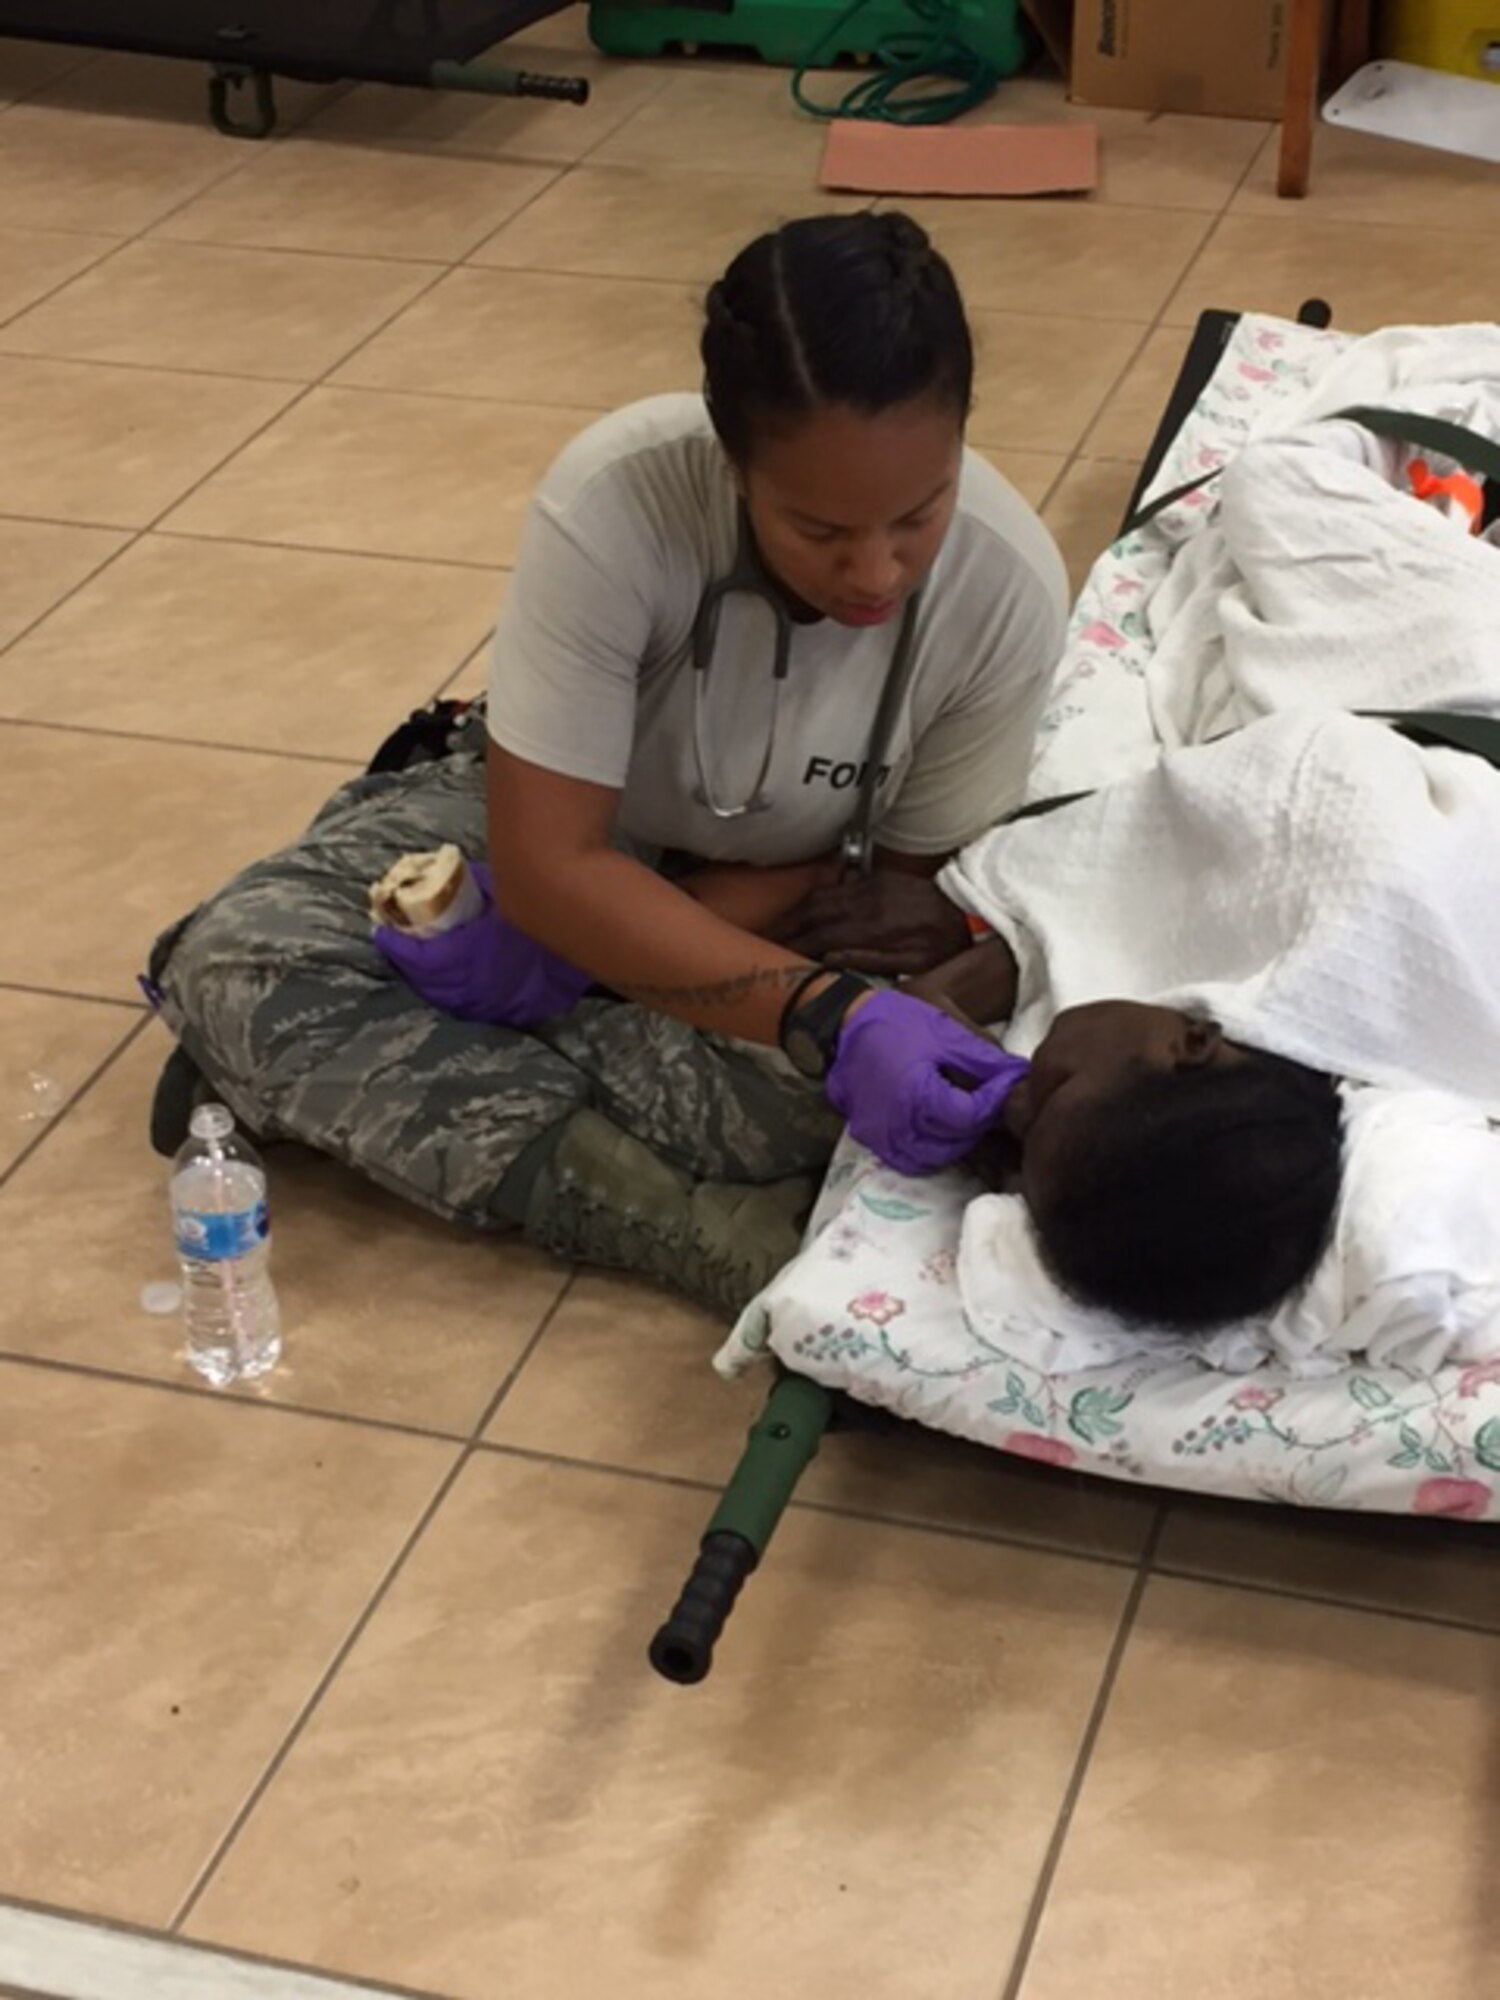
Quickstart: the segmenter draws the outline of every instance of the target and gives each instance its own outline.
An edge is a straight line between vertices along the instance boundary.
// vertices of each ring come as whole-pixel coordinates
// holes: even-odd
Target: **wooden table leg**
[[[1314,118],[1316,113],[1319,82],[1323,14],[1322,0],[1292,0],[1289,23],[1285,96],[1277,188],[1281,197],[1300,198],[1306,194],[1310,172]]]
[[[1373,31],[1373,0],[1338,0],[1333,57],[1333,85],[1340,88],[1359,69],[1371,59]]]

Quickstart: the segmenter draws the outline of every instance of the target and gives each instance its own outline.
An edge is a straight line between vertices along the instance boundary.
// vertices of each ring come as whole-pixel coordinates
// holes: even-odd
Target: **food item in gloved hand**
[[[377,950],[423,999],[455,1018],[523,1029],[569,1013],[593,982],[589,974],[575,969],[503,918],[494,905],[492,875],[487,863],[475,863],[468,872],[478,894],[479,906],[472,919],[447,922],[447,927],[420,934],[377,923],[372,940]]]
[[[405,855],[369,891],[372,922],[415,938],[433,937],[452,930],[478,916],[484,907],[483,893],[460,849],[449,843],[434,851]]]

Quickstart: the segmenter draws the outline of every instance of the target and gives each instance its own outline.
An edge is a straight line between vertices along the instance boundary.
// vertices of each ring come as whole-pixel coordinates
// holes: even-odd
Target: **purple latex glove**
[[[421,940],[381,925],[374,933],[375,946],[421,997],[441,1011],[462,1020],[524,1029],[569,1013],[594,982],[590,976],[570,966],[504,919],[495,908],[491,870],[480,862],[471,868],[485,901],[482,914],[448,932]]]
[[[963,1157],[997,1118],[1007,1097],[1030,1067],[926,1003],[900,991],[882,991],[859,1007],[841,1031],[836,1056],[825,1083],[827,1099],[847,1121],[851,1135],[897,1172],[918,1176],[949,1166]],[[950,1080],[956,1074],[970,1080],[970,1089]]]

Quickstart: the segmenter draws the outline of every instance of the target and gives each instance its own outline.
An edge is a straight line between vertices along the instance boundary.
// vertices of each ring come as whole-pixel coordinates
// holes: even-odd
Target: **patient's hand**
[[[894,868],[878,868],[869,876],[857,876],[814,890],[766,934],[772,941],[829,965],[890,977],[926,973],[966,947],[968,932],[964,916],[930,879]]]
[[[932,970],[906,982],[906,991],[940,1008],[969,1027],[989,1028],[1009,1019],[1015,1007],[1018,981],[1018,967],[1009,946],[1000,937],[990,937],[965,949]]]
[[[677,886],[709,910],[739,928],[763,937],[771,935],[774,927],[815,890],[838,879],[839,856],[831,855],[806,863],[766,867],[742,864],[707,865],[682,878]]]

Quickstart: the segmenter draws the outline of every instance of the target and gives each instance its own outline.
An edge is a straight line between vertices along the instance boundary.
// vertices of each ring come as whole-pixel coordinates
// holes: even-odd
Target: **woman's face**
[[[1224,1038],[1216,1022],[1170,1009],[1111,999],[1061,1011],[1034,1054],[1030,1070],[1007,1099],[1001,1119],[1016,1165],[1007,1185],[1028,1196],[1065,1164],[1069,1135],[1094,1104],[1130,1075],[1144,1070],[1161,1072],[1243,1062],[1247,1053]]]
[[[818,410],[785,434],[760,436],[752,460],[737,472],[761,557],[784,588],[818,613],[850,627],[881,625],[896,617],[925,578],[939,552],[957,504],[963,429],[954,410],[924,396],[872,416],[837,405]]]

